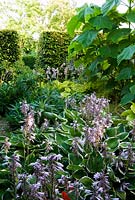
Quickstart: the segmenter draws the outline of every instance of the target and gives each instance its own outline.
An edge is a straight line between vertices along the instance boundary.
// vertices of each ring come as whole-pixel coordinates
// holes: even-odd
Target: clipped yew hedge
[[[3,61],[8,61],[6,62],[12,63],[17,62],[15,61],[19,60],[20,56],[20,51],[19,40],[19,36],[17,32],[13,30],[1,30],[0,33],[0,64]]]
[[[45,68],[49,66],[52,67],[56,68],[61,66],[62,64],[66,62],[67,57],[68,53],[68,47],[71,40],[70,36],[67,33],[63,32],[42,32],[42,33],[39,40],[38,51],[38,56],[37,65],[43,68]]]

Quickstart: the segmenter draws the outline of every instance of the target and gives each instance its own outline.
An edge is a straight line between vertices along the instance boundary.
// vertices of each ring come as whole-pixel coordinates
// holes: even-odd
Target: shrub
[[[61,66],[62,64],[66,62],[66,60],[68,53],[68,47],[70,39],[68,34],[64,32],[43,32],[39,40],[38,51],[38,56],[37,65],[38,65],[43,68],[46,68],[47,66],[54,67],[56,68]]]
[[[22,58],[23,61],[26,66],[28,66],[32,69],[33,69],[36,61],[36,56],[33,54],[25,54]]]
[[[4,30],[0,31],[0,62],[5,61],[10,62],[8,63],[13,63],[17,61],[18,59],[19,61],[20,54],[19,37],[17,32],[13,30]]]
[[[124,105],[135,100],[134,84],[135,76],[135,66],[134,62],[135,54],[135,39],[133,25],[134,21],[135,11],[134,13],[135,6],[132,0],[128,1],[125,4],[126,10],[123,14],[118,12],[118,6],[123,4],[122,0],[114,1],[110,0],[101,6],[101,7],[93,5],[86,5],[79,9],[77,14],[71,19],[68,25],[68,31],[71,35],[75,35],[75,36],[70,45],[69,50],[70,58],[77,57],[79,53],[83,55],[77,58],[79,62],[85,66],[85,76],[87,80],[91,82],[91,89],[105,96],[109,96],[113,101],[120,102],[120,97],[122,95],[121,104]],[[76,36],[75,32],[80,28],[81,32]]]

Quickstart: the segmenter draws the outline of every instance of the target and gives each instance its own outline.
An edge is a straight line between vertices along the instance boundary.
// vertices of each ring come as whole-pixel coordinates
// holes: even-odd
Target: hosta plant
[[[134,182],[135,170],[135,166],[134,123],[125,125],[121,123],[113,123],[113,117],[109,111],[109,101],[104,97],[98,98],[94,92],[90,95],[86,95],[82,100],[68,99],[66,106],[61,114],[52,112],[45,112],[43,123],[39,126],[36,121],[37,109],[25,101],[20,104],[20,111],[23,117],[20,129],[6,135],[8,136],[0,137],[1,147],[0,174],[0,195],[1,199],[21,199],[50,200],[63,199],[82,200],[97,199],[106,200],[110,199],[114,200],[117,199],[124,200],[129,199],[134,199],[135,195],[135,186]]]

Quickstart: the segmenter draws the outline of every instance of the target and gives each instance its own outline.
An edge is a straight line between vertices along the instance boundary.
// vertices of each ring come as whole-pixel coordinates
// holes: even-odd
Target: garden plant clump
[[[125,199],[133,196],[134,184],[134,168],[135,164],[134,141],[134,125],[130,126],[125,126],[121,123],[116,126],[113,125],[112,116],[108,111],[109,109],[109,101],[105,98],[98,98],[94,92],[90,95],[85,95],[79,103],[77,103],[77,99],[73,99],[76,106],[72,107],[71,104],[63,107],[61,114],[44,110],[38,110],[36,104],[29,104],[24,100],[20,105],[20,111],[22,114],[22,120],[19,129],[11,133],[6,137],[1,137],[1,143],[3,143],[1,150],[1,164],[0,168],[1,186],[1,198],[20,199],[39,199],[43,200],[60,199],[66,199],[65,196],[69,199],[116,199]],[[47,106],[54,107],[51,104]]]
[[[48,32],[41,34],[39,44],[43,44],[44,48],[37,48],[35,43],[27,46],[23,51],[21,56],[18,44],[18,34],[13,32],[16,41],[17,57],[14,54],[12,58],[4,60],[4,54],[0,52],[2,59],[0,63],[0,120],[5,122],[5,129],[0,128],[0,199],[5,200],[118,200],[135,199],[135,105],[134,80],[135,74],[133,61],[135,52],[133,23],[135,22],[134,2],[131,0],[126,1],[127,10],[123,13],[119,13],[117,8],[123,1],[119,0],[115,1],[111,0],[107,0],[101,7],[93,5],[85,5],[77,10],[77,14],[68,22],[68,31],[72,39],[69,46],[69,35],[64,33]],[[63,48],[65,53],[61,57],[57,57],[57,63],[51,61],[51,51],[54,57],[56,51],[55,47],[55,39],[57,46],[61,49]],[[8,47],[8,32],[4,31],[6,38],[4,45]],[[120,26],[124,23],[128,24],[128,29]],[[66,35],[66,41],[62,38],[62,34]],[[54,35],[53,43],[50,42],[51,38]],[[8,57],[8,51],[6,51],[6,57]],[[69,58],[66,57],[68,50]],[[61,35],[61,38],[55,38]]]

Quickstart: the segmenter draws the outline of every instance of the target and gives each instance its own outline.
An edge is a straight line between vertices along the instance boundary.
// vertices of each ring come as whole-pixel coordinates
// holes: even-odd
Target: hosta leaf
[[[117,191],[117,196],[122,200],[126,200],[126,192],[124,191]]]
[[[120,0],[107,0],[106,3],[104,3],[101,9],[103,14],[106,15],[110,10],[114,8],[120,4]]]
[[[74,39],[74,41],[77,41],[78,42],[85,48],[89,46],[97,36],[98,31],[92,30],[87,30]]]
[[[72,174],[73,178],[78,179],[80,180],[82,177],[87,175],[88,174],[84,171],[86,170],[77,170]]]
[[[100,172],[104,167],[104,162],[102,156],[99,152],[94,151],[90,154],[89,155],[87,162],[87,166],[86,166],[88,171],[92,173]]]
[[[122,141],[126,139],[129,135],[129,133],[127,132],[123,132],[119,134],[118,133],[117,138],[121,141]]]
[[[129,183],[130,181],[130,183],[128,187],[129,190],[132,191],[130,190],[135,190],[135,183],[134,179],[130,179]],[[134,194],[135,196],[135,193]]]
[[[134,22],[135,24],[135,10],[133,10],[129,12],[126,16],[127,20],[130,22]]]
[[[89,22],[93,27],[96,27],[96,29],[99,29],[97,30],[106,28],[108,29],[111,29],[113,24],[109,17],[107,16],[97,16],[95,17],[90,19]]]
[[[90,188],[90,186],[91,186],[93,181],[90,177],[86,176],[82,177],[79,181],[81,183],[85,186],[85,187]]]
[[[77,165],[79,165],[82,161],[83,160],[81,155],[80,154],[76,155],[73,153],[69,153],[69,156],[68,154],[70,164]]]
[[[117,133],[117,127],[110,127],[112,128],[108,128],[106,132],[108,137],[114,137]]]
[[[77,165],[75,165],[71,164],[67,166],[67,169],[72,171],[81,170],[83,168],[81,166]]]
[[[122,28],[120,29],[114,30],[109,33],[107,39],[110,40],[115,43],[119,42],[119,41],[129,35],[131,31],[131,29],[127,28]]]
[[[115,182],[119,182],[120,184],[120,179],[117,177],[116,177],[115,173],[112,168],[108,168],[109,176],[109,178]]]
[[[116,137],[112,137],[106,140],[107,144],[107,146],[111,149],[115,149],[119,144],[118,138]]]
[[[134,74],[133,70],[131,69],[133,68],[128,67],[123,69],[122,69],[116,78],[116,80],[124,80],[132,78],[132,77]]]
[[[120,145],[120,147],[126,149],[131,145],[130,142],[121,142]]]
[[[56,140],[58,145],[62,144],[62,143],[68,139],[69,138],[65,135],[67,134],[63,134],[57,133],[56,136]]]
[[[135,52],[135,45],[131,45],[125,48],[124,49],[118,56],[117,59],[118,65],[122,62],[120,61],[127,60],[131,59],[133,55]]]

